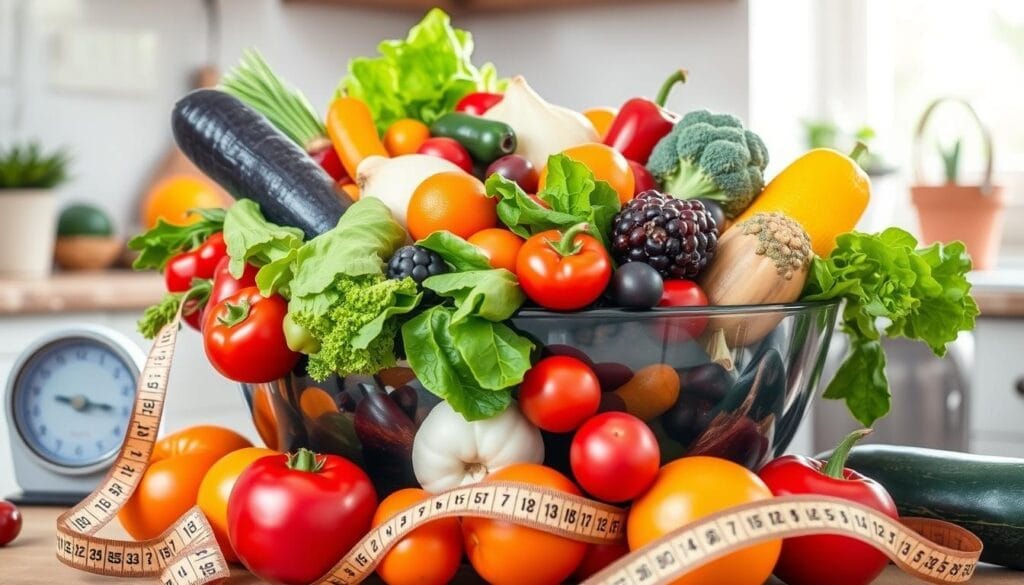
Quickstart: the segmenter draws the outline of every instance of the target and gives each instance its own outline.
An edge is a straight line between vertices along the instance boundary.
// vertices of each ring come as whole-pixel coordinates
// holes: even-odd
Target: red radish
[[[423,154],[437,157],[445,159],[453,163],[469,174],[473,174],[473,162],[467,150],[457,141],[451,138],[443,137],[436,137],[425,140],[416,153]]]

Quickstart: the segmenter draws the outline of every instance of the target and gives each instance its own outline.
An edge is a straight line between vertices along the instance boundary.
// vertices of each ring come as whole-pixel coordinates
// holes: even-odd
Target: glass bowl
[[[602,384],[601,410],[623,410],[644,419],[659,441],[663,463],[688,455],[710,455],[726,458],[753,469],[787,449],[815,392],[837,316],[838,302],[775,305],[661,308],[642,311],[602,308],[570,313],[523,308],[512,320],[512,326],[535,342],[539,355],[572,355],[591,363]],[[408,367],[398,366],[371,376],[333,377],[320,383],[298,374],[270,383],[241,386],[258,432],[269,447],[285,452],[304,446],[319,452],[340,454],[360,464],[370,474],[381,494],[417,484],[410,463],[415,431],[439,399],[422,386]],[[545,433],[545,463],[571,476],[567,459],[572,434]]]

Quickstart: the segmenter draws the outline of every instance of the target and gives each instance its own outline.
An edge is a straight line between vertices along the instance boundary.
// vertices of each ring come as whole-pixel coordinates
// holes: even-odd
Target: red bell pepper
[[[679,119],[678,115],[664,109],[664,105],[671,90],[677,83],[685,83],[687,75],[686,70],[680,69],[672,74],[664,83],[654,101],[644,98],[632,98],[623,105],[614,119],[603,141],[607,145],[619,151],[625,158],[642,164],[646,163],[654,147],[661,138],[668,134]]]
[[[893,518],[898,518],[897,507],[888,492],[878,483],[844,467],[849,451],[858,440],[870,433],[870,428],[852,432],[835,450],[827,462],[800,456],[784,456],[774,460],[761,469],[759,475],[775,496],[817,494],[843,498],[875,509]],[[848,537],[828,535],[791,538],[784,541],[781,554],[775,569],[775,575],[789,585],[868,585],[879,575],[888,563],[887,557],[869,545]]]
[[[503,99],[503,94],[483,92],[472,92],[463,97],[455,106],[455,111],[480,116]]]

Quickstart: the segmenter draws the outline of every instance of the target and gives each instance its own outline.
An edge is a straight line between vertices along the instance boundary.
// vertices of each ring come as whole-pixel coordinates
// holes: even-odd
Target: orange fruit
[[[621,203],[626,203],[634,197],[635,178],[627,160],[622,154],[610,147],[599,143],[585,143],[565,150],[561,153],[575,161],[586,165],[594,175],[595,179],[607,182],[617,193]],[[546,184],[547,167],[541,171],[538,190],[542,192]]]
[[[504,268],[514,273],[517,257],[524,240],[509,230],[500,228],[489,228],[478,232],[468,238],[468,242],[480,248],[488,258],[491,266],[495,268]]]
[[[589,546],[585,543],[544,532],[507,521],[465,517],[461,523],[467,555],[473,567],[482,578],[492,585],[556,585],[566,580],[580,564]],[[520,481],[577,495],[581,492],[573,482],[557,471],[539,464],[521,463],[506,467],[487,476],[484,481]]]
[[[155,185],[146,195],[142,205],[141,221],[145,229],[150,229],[156,226],[158,218],[176,225],[188,225],[198,220],[199,216],[189,211],[194,209],[223,207],[225,202],[219,191],[209,182],[192,176],[180,175],[166,178]]]
[[[483,183],[471,175],[460,171],[449,171],[433,175],[424,180],[416,189],[410,199],[407,210],[407,227],[414,240],[418,240],[426,237],[434,232],[446,230],[463,238],[467,238],[477,232],[497,225],[496,200],[486,197]]]
[[[593,125],[599,137],[603,140],[607,133],[617,113],[616,108],[606,107],[597,107],[584,110],[583,115],[588,118]]]
[[[630,549],[635,550],[676,529],[722,510],[751,502],[772,499],[772,493],[756,475],[742,466],[724,459],[702,456],[682,458],[663,466],[651,487],[632,503],[627,522],[627,536]],[[781,551],[781,540],[773,540],[739,550],[689,573],[674,581],[671,585],[762,585],[770,576]]]
[[[416,153],[419,148],[430,136],[429,126],[420,121],[408,118],[404,118],[395,121],[390,125],[385,133],[383,142],[386,150],[392,156]]]
[[[427,523],[417,528],[403,538],[388,552],[376,570],[379,577],[389,585],[444,585],[452,581],[462,561],[463,547],[459,518],[444,518]],[[376,527],[389,520],[401,511],[429,498],[430,493],[418,488],[406,488],[393,493],[382,501],[373,516],[372,525]]]

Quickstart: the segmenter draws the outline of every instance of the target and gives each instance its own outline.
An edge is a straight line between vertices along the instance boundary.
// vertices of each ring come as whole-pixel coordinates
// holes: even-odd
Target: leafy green
[[[452,318],[453,323],[461,323],[471,316],[480,317],[490,321],[499,322],[510,318],[525,301],[525,295],[522,291],[514,274],[505,269],[488,269],[462,272],[447,273],[429,277],[424,281],[423,286],[443,296],[453,298],[457,309]]]
[[[445,113],[452,111],[459,100],[467,94],[476,91],[496,91],[501,87],[494,66],[487,64],[478,69],[471,62],[473,43],[471,34],[467,31],[452,28],[449,17],[443,10],[435,8],[430,11],[420,23],[411,28],[405,40],[385,40],[378,45],[379,57],[371,58],[362,57],[349,60],[348,73],[339,85],[337,94],[344,93],[367,102],[379,130],[382,134],[394,121],[403,118],[413,118],[429,124]]]
[[[427,237],[417,242],[416,245],[438,253],[446,262],[452,270],[460,271],[483,270],[489,269],[490,265],[487,257],[482,250],[458,236],[448,231],[438,231],[432,233]]]
[[[478,420],[491,417],[503,411],[511,402],[511,388],[520,382],[530,366],[530,354],[534,345],[503,323],[494,323],[479,317],[471,316],[458,323],[454,323],[454,308],[436,305],[408,321],[402,328],[403,342],[408,360],[418,378],[427,389],[445,400],[468,420]]]
[[[153,339],[166,324],[171,322],[177,314],[184,293],[166,293],[159,303],[150,306],[145,309],[141,318],[137,323],[137,329],[142,336],[146,339]]]
[[[132,264],[137,271],[149,269],[162,270],[170,258],[182,252],[196,248],[213,234],[224,230],[225,210],[217,208],[193,210],[199,217],[198,221],[184,226],[171,224],[160,218],[155,227],[129,240],[128,248],[141,252]]]
[[[310,355],[307,370],[312,379],[324,380],[334,373],[343,376],[355,374],[375,374],[381,369],[394,366],[396,362],[394,343],[398,332],[398,316],[411,312],[418,304],[421,296],[413,279],[390,280],[377,273],[357,276],[340,276],[330,285],[333,301],[323,312],[290,311],[290,315],[294,322],[308,330],[320,343],[319,351]]]
[[[44,153],[40,145],[34,142],[22,145],[12,145],[6,150],[0,150],[0,196],[3,190],[24,189],[49,189],[57,187],[67,181],[70,158],[66,150],[62,149]]]
[[[497,215],[510,230],[524,238],[551,229],[563,230],[585,221],[591,224],[597,237],[607,246],[613,219],[621,207],[616,191],[605,181],[596,180],[588,167],[561,154],[550,156],[547,166],[548,173],[544,189],[537,196],[551,207],[545,208],[533,201],[516,183],[496,174],[490,176],[485,183],[486,195],[499,199],[497,206]]]
[[[257,203],[251,200],[244,199],[237,202],[229,208],[223,221],[224,236],[230,261],[229,272],[236,278],[240,278],[247,262],[256,266],[275,264],[273,271],[288,265],[281,260],[292,257],[303,244],[303,232],[296,228],[278,226],[266,220]],[[272,279],[265,274],[261,278],[258,273],[257,282],[264,293],[269,292],[264,285],[269,281],[282,285],[287,279],[276,273]]]
[[[844,399],[855,419],[868,426],[889,412],[891,397],[884,371],[885,359],[880,342],[882,334],[922,341],[939,357],[945,354],[947,344],[955,340],[960,332],[972,329],[979,310],[970,293],[971,286],[966,277],[972,266],[963,243],[937,244],[917,250],[918,242],[912,235],[898,228],[890,228],[878,234],[851,232],[838,236],[836,248],[827,259],[815,258],[802,297],[804,301],[844,299],[842,330],[850,337],[850,350],[842,366],[824,392],[825,398]]]

